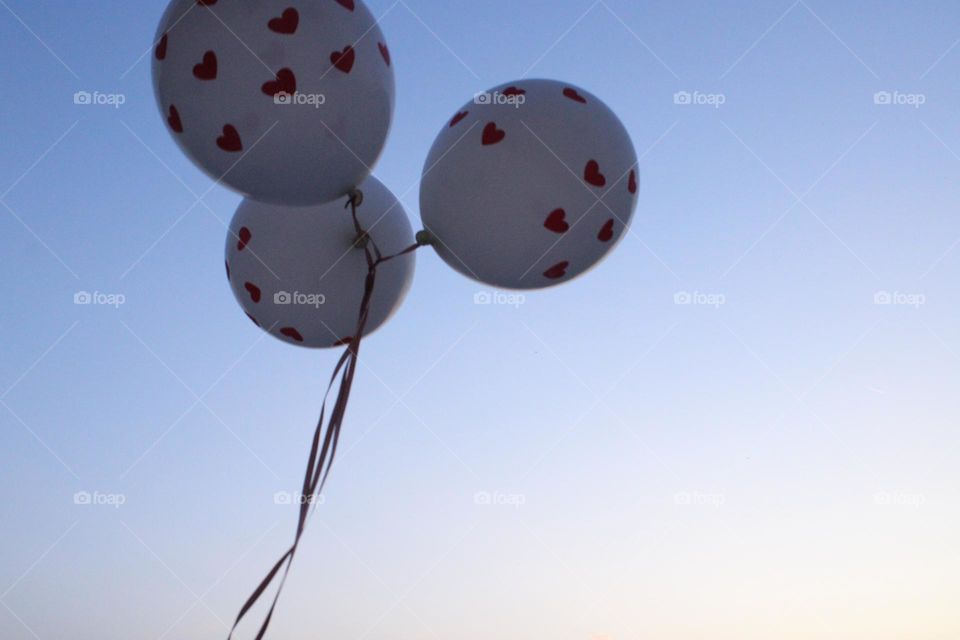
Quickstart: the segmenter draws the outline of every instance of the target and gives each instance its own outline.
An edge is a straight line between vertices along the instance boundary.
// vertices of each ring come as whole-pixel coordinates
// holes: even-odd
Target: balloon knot
[[[354,248],[361,249],[365,249],[369,245],[370,241],[370,235],[365,231],[361,231],[356,237],[353,242]]]
[[[416,236],[415,236],[417,244],[420,246],[430,246],[435,245],[436,239],[430,231],[426,230],[422,230],[417,232]]]

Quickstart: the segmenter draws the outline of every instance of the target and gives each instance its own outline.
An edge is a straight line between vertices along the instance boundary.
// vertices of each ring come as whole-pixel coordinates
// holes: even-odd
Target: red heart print
[[[252,237],[252,233],[248,228],[244,226],[239,230],[238,234],[237,251],[243,251],[249,243]]]
[[[330,55],[330,59],[333,65],[339,70],[344,73],[349,74],[353,67],[355,60],[355,53],[352,46],[348,45],[341,51],[335,51]]]
[[[494,122],[490,122],[484,127],[482,138],[482,144],[486,146],[496,144],[502,141],[505,137],[505,131],[498,129]]]
[[[597,187],[603,187],[606,183],[606,178],[600,171],[599,163],[594,160],[590,160],[585,167],[584,179],[590,184]]]
[[[507,96],[516,96],[525,95],[526,91],[518,88],[514,86],[512,86],[502,91],[502,95]]]
[[[254,303],[259,303],[261,299],[261,290],[255,285],[249,282],[244,283],[244,287],[249,294],[251,299]]]
[[[283,35],[290,35],[295,33],[299,24],[299,14],[297,10],[291,7],[284,10],[280,17],[273,18],[267,23],[270,30]]]
[[[201,63],[197,64],[193,67],[193,73],[195,77],[201,80],[207,81],[216,79],[218,70],[218,66],[216,54],[212,51],[207,51],[204,55]]]
[[[217,0],[197,0],[197,4],[201,6],[211,6],[215,4],[216,4]]]
[[[182,122],[178,111],[174,105],[170,105],[167,121],[172,130],[177,133],[182,133],[183,129]]]
[[[161,38],[155,49],[155,56],[157,60],[164,60],[166,57],[168,41],[168,35],[164,34]]]
[[[223,150],[227,152],[239,152],[243,149],[241,139],[235,127],[229,124],[223,126],[223,135],[217,138],[217,145]]]
[[[470,113],[467,111],[463,111],[457,113],[452,119],[449,124],[450,128],[454,127],[456,125],[464,119]]]
[[[633,194],[637,194],[638,184],[635,170],[631,170],[628,181],[628,187],[629,193]]]
[[[549,214],[544,223],[545,228],[556,233],[564,233],[569,230],[570,226],[565,219],[566,215],[565,210],[560,207]]]
[[[296,78],[293,72],[288,68],[282,68],[276,74],[276,80],[267,82],[262,85],[262,92],[267,95],[271,96],[275,96],[281,93],[292,95],[296,93]]]
[[[558,279],[564,277],[566,274],[566,270],[570,264],[566,261],[558,263],[551,267],[542,274],[549,279]]]
[[[347,9],[352,12],[355,8],[354,0],[336,0],[339,4]]]
[[[613,237],[614,219],[609,219],[603,226],[600,231],[597,237],[601,242],[606,242],[610,241]]]
[[[381,54],[387,66],[391,66],[391,58],[389,50],[386,44],[378,41],[378,47]]]
[[[281,334],[297,342],[303,343],[304,339],[300,333],[296,328],[290,327],[285,327],[280,330]]]
[[[587,104],[587,100],[573,88],[565,88],[563,91],[563,95],[568,98],[575,101],[583,104]]]

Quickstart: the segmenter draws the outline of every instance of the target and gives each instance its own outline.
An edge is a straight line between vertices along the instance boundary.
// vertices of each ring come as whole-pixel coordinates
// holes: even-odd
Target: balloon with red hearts
[[[483,283],[507,288],[534,289],[560,284],[579,276],[601,261],[626,234],[637,203],[639,183],[636,153],[628,133],[616,115],[598,97],[572,84],[551,80],[522,80],[496,87],[477,96],[452,115],[433,144],[423,170],[420,197],[422,219],[441,258],[456,270]]]
[[[293,345],[316,348],[341,347],[353,338],[364,293],[368,267],[364,251],[356,246],[358,235],[345,198],[318,206],[294,207],[244,200],[230,223],[226,247],[226,271],[235,297],[252,322],[275,337]],[[356,209],[358,222],[384,256],[398,253],[414,244],[414,237],[408,217],[396,197],[372,175],[359,187],[364,197]],[[414,253],[408,253],[382,263],[378,267],[364,335],[371,333],[388,320],[403,301],[412,281],[415,264]]]
[[[391,124],[394,102],[394,75],[389,49],[380,28],[362,0],[172,0],[161,20],[152,54],[154,86],[157,102],[169,130],[186,155],[215,180],[259,201],[296,205],[320,204],[344,195],[367,177],[383,148]]]

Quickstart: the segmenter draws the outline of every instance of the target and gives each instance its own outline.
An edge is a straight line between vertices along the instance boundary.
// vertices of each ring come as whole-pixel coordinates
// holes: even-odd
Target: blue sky
[[[366,346],[328,495],[307,534],[272,629],[277,638],[583,638],[950,638],[960,634],[955,608],[960,562],[958,395],[960,236],[960,8],[953,2],[716,2],[370,0],[390,44],[398,77],[394,127],[376,173],[401,199],[418,229],[417,178],[434,136],[454,111],[477,91],[526,76],[564,79],[598,94],[621,116],[641,157],[642,194],[631,233],[605,263],[578,281],[507,304],[476,305],[479,287],[423,251],[412,291],[399,313]],[[0,251],[8,272],[0,284],[0,329],[5,337],[0,372],[0,636],[11,639],[218,638],[254,584],[291,539],[296,509],[274,498],[297,489],[326,378],[338,354],[294,349],[260,334],[234,303],[222,271],[224,228],[241,198],[213,184],[176,149],[155,109],[146,54],[165,3],[0,0],[0,92]],[[74,105],[77,90],[124,95],[121,107]],[[81,291],[123,297],[120,306],[73,304]],[[101,504],[74,504],[82,491]]]

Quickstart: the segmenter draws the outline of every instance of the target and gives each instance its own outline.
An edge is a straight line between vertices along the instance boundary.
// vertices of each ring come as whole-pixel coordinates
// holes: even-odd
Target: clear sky
[[[476,305],[474,295],[485,290],[422,251],[412,292],[397,317],[367,342],[328,495],[306,535],[270,636],[290,640],[738,638],[946,639],[960,637],[960,432],[960,300],[960,5],[953,1],[894,1],[370,0],[389,41],[397,74],[397,106],[392,134],[376,175],[400,197],[418,229],[418,174],[436,132],[473,92],[523,77],[551,77],[579,84],[605,99],[623,119],[641,156],[642,193],[632,232],[605,263],[579,281],[508,304]],[[203,176],[176,148],[154,106],[147,53],[165,2],[0,0],[0,248],[5,274],[0,283],[0,636],[6,640],[187,640],[225,637],[227,621],[292,538],[296,507],[276,503],[298,488],[325,380],[338,354],[294,349],[259,333],[234,303],[223,273],[224,226],[241,199]],[[77,90],[124,95],[122,107],[74,105]],[[83,290],[123,304],[73,304]]]

